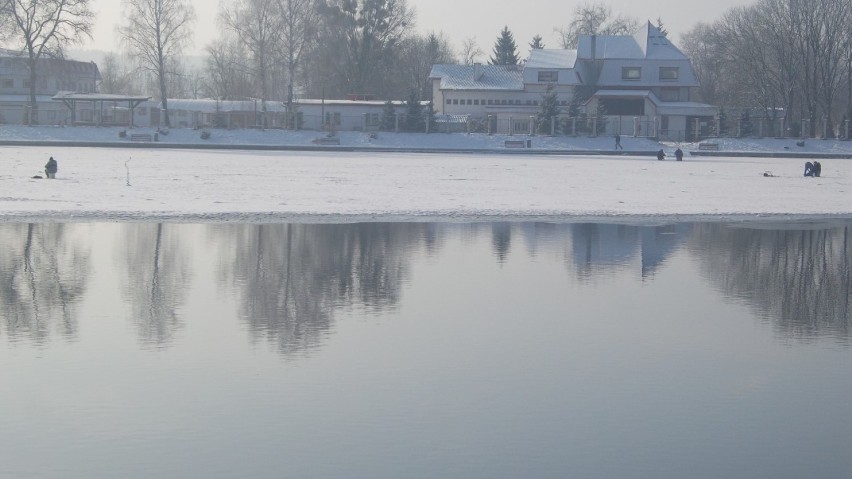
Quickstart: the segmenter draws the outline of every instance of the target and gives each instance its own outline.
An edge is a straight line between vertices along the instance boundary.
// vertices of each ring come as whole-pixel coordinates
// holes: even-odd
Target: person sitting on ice
[[[804,176],[807,177],[814,176],[814,164],[809,161],[805,163],[805,165]]]
[[[660,161],[664,160],[665,156],[666,156],[662,148],[657,153],[657,159]]]
[[[54,179],[56,173],[58,169],[56,160],[51,156],[45,166],[46,178],[50,179]]]

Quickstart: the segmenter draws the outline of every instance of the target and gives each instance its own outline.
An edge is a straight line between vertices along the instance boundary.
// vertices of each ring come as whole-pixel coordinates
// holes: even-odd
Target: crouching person
[[[57,171],[58,167],[56,160],[51,156],[45,166],[46,178],[50,179],[54,179]]]

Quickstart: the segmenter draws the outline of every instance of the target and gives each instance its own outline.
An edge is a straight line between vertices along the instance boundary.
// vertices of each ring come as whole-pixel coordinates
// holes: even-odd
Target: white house
[[[549,49],[531,50],[529,59],[521,66],[434,65],[430,74],[435,108],[438,114],[465,115],[474,120],[488,121],[490,130],[517,133],[531,131],[531,120],[539,111],[544,92],[550,86],[556,94],[563,111],[563,118],[571,116],[568,106],[574,104],[578,111],[573,114],[594,119],[594,134],[614,133],[679,140],[693,138],[697,129],[706,129],[719,111],[716,107],[698,102],[698,82],[688,58],[663,35],[659,29],[649,23],[634,35],[612,36],[581,35],[577,50]]]
[[[101,78],[99,70],[95,63],[51,58],[44,58],[37,61],[36,98],[38,110],[37,122],[41,124],[64,124],[70,119],[69,110],[63,103],[54,101],[53,96],[62,91],[85,93],[95,92],[97,83]],[[30,106],[30,73],[27,57],[20,52],[0,49],[0,124],[19,124],[25,122]],[[94,106],[81,107],[78,118],[90,121],[95,117]]]

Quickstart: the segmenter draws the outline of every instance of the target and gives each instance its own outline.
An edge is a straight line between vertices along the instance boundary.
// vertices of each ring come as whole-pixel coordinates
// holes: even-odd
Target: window
[[[625,80],[635,81],[641,79],[641,67],[622,67],[622,79]]]
[[[468,105],[472,105],[472,101],[473,100],[469,99],[467,101],[466,99],[466,104]]]
[[[453,104],[454,105],[458,105],[458,99],[454,99],[452,100]]]
[[[479,105],[479,101],[478,99],[474,99],[473,102],[474,105]]]
[[[549,82],[558,82],[558,71],[538,71],[538,82],[542,83]]]
[[[451,99],[447,99],[446,102],[447,105],[451,105],[452,104],[452,100]]]
[[[662,80],[670,80],[668,81],[678,80],[679,76],[679,67],[660,67],[659,72],[659,79]]]
[[[2,82],[2,88],[6,89],[10,89],[14,88],[14,80],[12,79],[3,79]]]
[[[366,122],[368,127],[376,127],[380,126],[381,122],[380,119],[380,115],[377,113],[368,113],[366,116]]]

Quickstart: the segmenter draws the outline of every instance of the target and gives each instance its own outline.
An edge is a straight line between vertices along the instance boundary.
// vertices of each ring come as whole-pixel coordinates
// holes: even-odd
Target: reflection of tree
[[[398,224],[305,225],[301,224],[237,225],[214,225],[212,235],[221,239],[233,257],[221,266],[221,277],[240,289],[241,313],[255,339],[264,337],[276,344],[282,353],[291,354],[315,348],[331,328],[335,311],[341,308],[362,307],[378,311],[395,307],[399,300],[401,287],[406,281],[412,248],[425,244],[430,249],[439,243],[434,225]]]
[[[0,301],[7,335],[13,340],[22,337],[40,343],[47,341],[53,331],[66,338],[74,338],[77,334],[76,308],[79,300],[84,294],[90,266],[90,253],[69,238],[71,229],[80,225],[70,225],[50,223],[40,224],[22,224],[0,223],[0,243],[3,247],[0,251]],[[0,323],[0,333],[4,325]]]
[[[185,291],[191,275],[186,252],[180,245],[177,239],[179,231],[172,235],[172,229],[168,229],[162,224],[126,224],[122,229],[121,254],[126,262],[127,274],[124,284],[124,293],[132,307],[132,313],[141,342],[162,347],[171,343],[177,331],[183,326],[177,312],[184,300]]]
[[[825,335],[835,335],[845,339],[849,338],[850,285],[852,278],[849,255],[852,251],[851,227],[816,230],[765,230],[734,228],[722,225],[699,225],[689,247],[701,260],[707,276],[727,294],[741,299],[771,320],[782,333],[804,338]]]
[[[491,227],[492,229],[492,247],[499,263],[505,263],[511,244],[511,239],[512,225],[509,223],[493,223]]]

